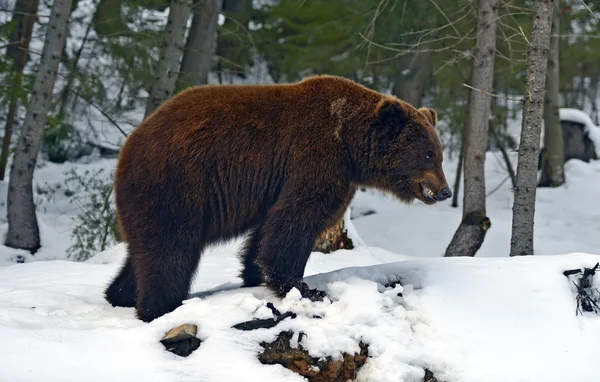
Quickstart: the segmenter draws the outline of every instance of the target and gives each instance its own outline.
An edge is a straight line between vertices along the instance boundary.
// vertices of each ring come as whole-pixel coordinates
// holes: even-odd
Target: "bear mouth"
[[[422,201],[428,204],[433,204],[437,202],[437,197],[436,199],[435,195],[431,189],[423,183],[420,184],[421,188],[421,193],[423,197]]]

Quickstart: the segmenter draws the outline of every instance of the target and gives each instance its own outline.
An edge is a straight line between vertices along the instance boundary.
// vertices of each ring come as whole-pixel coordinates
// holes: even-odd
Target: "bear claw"
[[[305,282],[294,283],[293,287],[297,288],[300,292],[302,297],[314,302],[319,301],[323,301],[324,297],[326,297],[326,292],[322,291],[318,289],[311,289]]]

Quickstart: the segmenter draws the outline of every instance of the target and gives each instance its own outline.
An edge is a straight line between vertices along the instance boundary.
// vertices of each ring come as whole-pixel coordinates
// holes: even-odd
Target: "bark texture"
[[[517,178],[517,184],[514,197],[511,245],[510,256],[533,255],[533,242],[536,187],[540,136],[544,106],[545,86],[548,54],[554,5],[552,0],[537,0],[535,4],[532,33],[527,58],[526,84],[521,136],[518,155]]]
[[[222,0],[201,0],[194,8],[192,23],[189,34],[187,39],[178,80],[180,88],[196,85],[208,84],[208,76],[212,66],[215,49],[218,16],[222,7]]]
[[[544,120],[544,149],[541,158],[541,164],[542,172],[539,186],[546,187],[556,187],[561,185],[565,182],[564,173],[564,146],[563,135],[559,115],[559,40],[558,35],[560,32],[560,16],[558,5],[555,5],[553,14],[547,72],[546,77],[546,92],[543,116]]]
[[[34,253],[40,246],[39,230],[36,217],[32,185],[33,173],[42,138],[44,126],[46,121],[59,64],[66,38],[67,29],[72,0],[55,0],[53,4],[39,66],[24,123],[17,144],[17,148],[11,168],[7,201],[7,213],[9,226],[5,246],[29,250]]]
[[[477,26],[477,35],[473,66],[473,87],[479,90],[471,90],[469,117],[466,132],[466,141],[464,157],[464,180],[463,219],[446,251],[445,256],[474,256],[477,250],[481,247],[487,231],[491,225],[490,220],[486,216],[484,167],[488,133],[489,118],[491,107],[491,98],[488,94],[492,91],[494,68],[498,11],[499,0],[480,0],[479,4]],[[477,221],[477,225],[473,226],[473,221]],[[477,215],[477,219],[472,218]]]
[[[15,24],[13,29],[9,37],[9,44],[6,50],[6,54],[12,61],[12,69],[14,74],[9,103],[4,134],[0,154],[0,180],[4,180],[5,174],[13,131],[15,117],[17,112],[18,104],[18,91],[21,87],[21,77],[28,59],[28,50],[35,21],[38,8],[38,0],[18,0],[15,4],[11,22]]]
[[[164,34],[163,44],[160,51],[160,55],[157,67],[155,81],[151,88],[145,112],[145,118],[149,115],[161,104],[172,96],[174,91],[180,67],[184,40],[187,23],[190,14],[191,4],[191,0],[171,0],[168,19]]]

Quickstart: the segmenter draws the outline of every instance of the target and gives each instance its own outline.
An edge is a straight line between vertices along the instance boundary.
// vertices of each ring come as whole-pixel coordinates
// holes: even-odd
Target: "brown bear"
[[[306,298],[321,299],[323,292],[309,289],[302,280],[306,264],[319,234],[342,217],[358,187],[369,187],[389,192],[405,203],[417,198],[428,205],[451,197],[442,167],[442,148],[435,130],[438,115],[430,108],[416,108],[392,96],[381,94],[347,79],[325,75],[311,77],[294,84],[200,86],[185,90],[162,105],[133,131],[122,148],[116,173],[115,188],[119,225],[128,246],[128,256],[122,269],[106,291],[106,299],[114,306],[136,307],[137,317],[147,322],[174,310],[186,297],[202,251],[208,245],[250,233],[241,254],[243,286],[266,285],[281,297],[296,286]]]

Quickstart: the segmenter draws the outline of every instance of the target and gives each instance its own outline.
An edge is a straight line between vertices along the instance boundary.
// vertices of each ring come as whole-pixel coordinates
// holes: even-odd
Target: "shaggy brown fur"
[[[311,299],[322,296],[321,292],[309,289],[302,281],[305,266],[317,238],[324,229],[340,219],[359,185],[388,191],[406,203],[416,198],[428,204],[449,198],[450,194],[442,169],[442,150],[434,128],[438,118],[434,110],[425,108],[417,109],[391,96],[383,95],[346,79],[319,75],[294,84],[274,85],[236,85],[204,86],[188,89],[165,103],[144,121],[129,137],[122,150],[116,174],[115,191],[120,224],[128,243],[128,257],[123,268],[106,292],[107,301],[116,306],[136,306],[139,319],[150,321],[175,309],[186,297],[202,251],[208,245],[251,232],[241,255],[244,267],[241,275],[246,286],[265,284],[281,296],[295,286]]]

